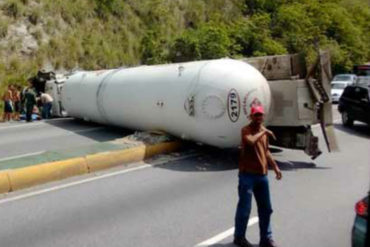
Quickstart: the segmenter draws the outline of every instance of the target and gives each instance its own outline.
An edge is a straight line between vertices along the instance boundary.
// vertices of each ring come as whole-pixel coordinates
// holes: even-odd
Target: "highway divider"
[[[4,170],[0,171],[0,193],[6,193],[49,182],[64,179],[68,177],[81,175],[94,172],[100,170],[114,167],[120,165],[132,163],[144,160],[158,154],[172,153],[181,147],[181,142],[177,141],[173,141],[171,142],[165,142],[149,145],[145,145],[145,144],[122,150],[116,150],[81,156],[59,161],[49,162],[20,168]]]

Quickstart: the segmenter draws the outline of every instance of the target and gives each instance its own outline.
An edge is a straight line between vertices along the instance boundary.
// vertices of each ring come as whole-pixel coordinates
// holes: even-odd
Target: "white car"
[[[355,83],[357,79],[357,76],[354,74],[340,74],[336,75],[333,79],[332,82],[339,82],[337,81],[348,82],[350,86],[351,85]]]
[[[339,99],[343,92],[345,87],[349,85],[353,85],[355,83],[357,76],[353,74],[339,74],[334,77],[332,82],[331,83],[331,98],[333,103],[335,103],[339,101]]]
[[[347,82],[337,81],[339,82],[332,82],[331,85],[331,98],[333,103],[337,103],[344,90],[346,86],[351,85]]]

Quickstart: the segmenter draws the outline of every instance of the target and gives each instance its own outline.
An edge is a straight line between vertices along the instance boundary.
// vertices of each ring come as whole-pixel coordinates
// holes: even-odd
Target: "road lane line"
[[[10,198],[0,200],[0,205],[6,203],[18,200],[23,199],[34,196],[49,192],[58,190],[78,185],[105,178],[122,174],[142,169],[147,168],[153,166],[151,165],[144,165],[142,166],[133,168],[126,170],[124,170],[107,174],[99,175],[97,177],[89,178],[87,179],[74,182],[53,187],[33,192]]]
[[[25,127],[29,127],[38,126],[44,124],[44,122],[37,122],[35,123],[26,123],[14,125],[6,126],[3,127],[2,125],[0,128],[0,130],[10,129],[12,128]]]
[[[38,126],[49,122],[60,121],[69,120],[73,120],[73,118],[69,118],[71,117],[67,118],[63,118],[51,119],[39,120],[28,123],[26,122],[22,122],[18,124],[14,125],[11,124],[13,123],[9,123],[12,125],[4,126],[0,126],[0,130],[14,128],[23,127],[27,127]]]
[[[230,236],[234,234],[234,232],[235,228],[233,227],[211,238],[196,245],[195,247],[199,247],[210,246],[215,244]],[[248,220],[248,226],[251,226],[255,224],[259,221],[258,217],[254,217]]]
[[[0,205],[3,204],[10,202],[35,196],[50,192],[67,188],[86,183],[94,181],[123,174],[143,169],[160,165],[164,163],[171,162],[196,156],[197,156],[196,152],[195,154],[191,154],[180,157],[173,158],[161,163],[147,164],[132,168],[104,174],[99,174],[95,173],[95,177],[89,178],[66,184],[64,184],[41,190],[9,198],[0,199]]]
[[[108,126],[102,126],[98,127],[95,127],[86,129],[78,130],[66,130],[66,132],[71,133],[83,133],[87,132],[94,131],[106,128]],[[39,126],[43,124],[43,122],[39,122],[32,125],[19,125],[4,127],[0,127],[0,131],[4,129],[20,127],[24,126],[25,127]],[[63,128],[56,127],[54,128],[59,129],[63,130]]]
[[[27,157],[30,156],[37,155],[41,154],[45,152],[45,150],[44,150],[42,151],[41,151],[30,153],[19,155],[9,157],[3,158],[0,159],[0,162],[5,161],[11,160],[19,158]]]

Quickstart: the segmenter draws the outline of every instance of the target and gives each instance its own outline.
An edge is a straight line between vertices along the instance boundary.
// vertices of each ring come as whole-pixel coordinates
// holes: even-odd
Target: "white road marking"
[[[156,166],[164,163],[183,159],[192,157],[197,156],[197,153],[193,154],[185,155],[181,157],[176,157],[172,159],[168,159],[166,162],[158,163],[153,162],[153,164],[147,164],[132,168],[113,172],[109,173],[101,174],[95,173],[96,177],[89,178],[66,184],[60,185],[45,189],[24,194],[17,196],[12,197],[10,198],[0,199],[0,205],[3,204],[14,201],[27,198],[34,196],[39,195],[50,192],[78,185],[94,181],[123,174],[143,169]]]
[[[30,156],[35,155],[41,154],[45,152],[45,150],[41,151],[30,153],[19,155],[8,157],[0,159],[0,162],[3,161],[13,160],[14,159],[26,157]]]
[[[13,128],[24,127],[29,127],[41,125],[45,123],[57,121],[68,120],[74,119],[72,118],[58,118],[56,119],[38,120],[36,122],[36,120],[30,123],[24,122],[19,124],[13,125],[13,124],[6,126],[3,127],[2,125],[0,128],[0,130]]]
[[[233,227],[211,238],[196,245],[195,247],[199,247],[210,246],[215,244],[230,236],[234,234],[234,232],[235,228]],[[248,220],[248,226],[251,226],[255,224],[259,221],[258,217],[254,217]]]
[[[0,131],[5,129],[21,127],[29,127],[42,125],[45,123],[43,122],[37,122],[39,123],[29,124],[23,124],[11,126],[4,127],[0,127]],[[106,128],[106,126],[99,126],[101,127],[96,127],[87,129],[79,130],[66,130],[67,132],[76,133],[81,133],[86,132],[93,131]],[[56,126],[55,128],[57,128]]]
[[[44,151],[41,151],[30,153],[18,155],[9,157],[3,158],[0,159],[0,162],[5,161],[11,160],[19,158],[21,158],[29,156],[41,154],[45,152],[46,152],[46,150],[42,150]],[[96,128],[82,129],[84,130],[72,131],[73,130],[67,132],[74,133],[82,133],[95,131],[100,129],[104,129],[106,127],[94,127]]]
[[[13,125],[6,126],[4,127],[0,127],[0,130],[15,128],[22,127],[29,127],[38,126],[44,124],[44,122],[37,122],[35,123],[28,123]]]
[[[49,192],[58,190],[78,185],[101,179],[118,175],[138,170],[150,167],[152,167],[152,165],[144,165],[142,166],[133,168],[119,171],[107,174],[99,175],[96,177],[94,177],[78,181],[49,188],[17,196],[0,200],[0,205],[3,204],[14,201],[42,194]]]

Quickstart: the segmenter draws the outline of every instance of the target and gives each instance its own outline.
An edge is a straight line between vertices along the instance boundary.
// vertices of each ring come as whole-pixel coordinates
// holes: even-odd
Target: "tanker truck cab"
[[[42,93],[46,93],[50,95],[53,100],[51,112],[53,117],[63,117],[67,116],[67,115],[62,104],[61,98],[61,94],[64,84],[66,80],[66,76],[63,74],[55,74],[55,72],[51,71],[48,72],[44,70],[40,70],[35,77],[32,78],[32,82],[38,96]]]
[[[269,113],[269,118],[265,123],[268,128],[273,131],[276,137],[276,141],[271,140],[271,144],[277,146],[286,148],[302,150],[312,158],[316,158],[321,152],[318,146],[318,137],[314,136],[311,126],[317,124],[321,127],[323,135],[329,151],[333,151],[338,150],[334,133],[332,117],[332,108],[330,94],[331,69],[329,53],[321,51],[318,54],[316,61],[308,67],[305,60],[300,54],[245,58],[247,59],[242,59],[253,66],[261,72],[268,81],[271,92],[271,109]]]
[[[66,78],[65,76],[61,74],[57,74],[54,79],[50,80],[48,80],[45,84],[45,93],[49,94],[53,99],[52,110],[52,116],[55,117],[66,117],[68,113],[64,110],[61,99],[61,95]]]

